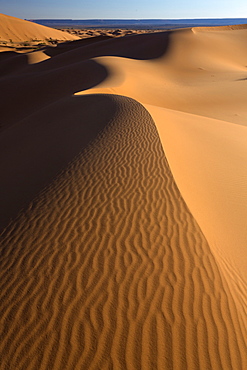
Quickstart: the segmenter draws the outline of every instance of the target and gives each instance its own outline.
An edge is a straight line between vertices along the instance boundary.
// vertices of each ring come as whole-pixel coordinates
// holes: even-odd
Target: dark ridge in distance
[[[111,20],[103,19],[84,20],[62,19],[38,19],[28,20],[35,23],[49,27],[58,28],[94,28],[109,29],[113,28],[132,29],[171,29],[193,27],[199,27],[222,26],[245,24],[247,23],[247,18],[224,18],[220,19],[152,19],[132,19],[128,20],[118,19],[109,19]]]

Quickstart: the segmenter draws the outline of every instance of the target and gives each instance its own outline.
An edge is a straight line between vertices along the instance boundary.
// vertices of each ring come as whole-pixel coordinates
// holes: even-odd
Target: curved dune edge
[[[246,252],[247,238],[246,227],[247,209],[246,205],[247,197],[246,183],[247,179],[246,165],[247,161],[247,151],[246,147],[247,137],[247,132],[245,127],[180,112],[173,111],[152,106],[146,106],[155,121],[164,148],[176,182],[190,210],[200,226],[210,246],[228,279],[240,303],[239,307],[245,316],[247,309],[247,299],[246,290],[247,286],[246,263]]]
[[[166,160],[155,125],[147,111],[138,103],[128,98],[107,96],[104,107],[112,113],[112,118],[100,135],[71,162],[67,167],[5,231],[3,238],[1,261],[1,315],[3,322],[3,334],[1,342],[2,362],[6,368],[22,369],[55,368],[119,368],[168,369],[229,368],[240,369],[245,367],[246,334],[230,291],[225,284],[207,242],[180,195]]]
[[[246,104],[247,86],[246,82],[247,76],[247,66],[246,29],[238,29],[234,31],[194,32],[189,29],[157,34],[153,42],[160,49],[163,45],[166,34],[167,46],[162,55],[151,60],[138,60],[119,55],[107,55],[101,56],[95,55],[94,59],[108,70],[108,78],[93,88],[92,93],[111,93],[129,96],[142,103],[221,120],[246,126],[247,119]],[[91,91],[79,92],[75,94],[89,93]],[[147,51],[152,42],[147,43]],[[135,47],[138,51],[137,41]]]
[[[92,89],[76,93],[78,95],[100,93],[113,93],[131,97],[142,103],[149,111],[157,124],[163,146],[176,181],[185,200],[223,266],[238,291],[246,311],[246,254],[247,236],[246,231],[247,205],[246,182],[247,178],[246,169],[247,152],[246,147],[246,123],[247,115],[245,98],[247,93],[246,74],[246,29],[240,28],[233,33],[221,31],[212,33],[195,34],[190,30],[176,31],[169,36],[167,52],[158,59],[140,61],[112,56],[95,58],[96,62],[105,67],[108,72],[107,78]],[[182,147],[185,151],[185,155],[181,155]]]

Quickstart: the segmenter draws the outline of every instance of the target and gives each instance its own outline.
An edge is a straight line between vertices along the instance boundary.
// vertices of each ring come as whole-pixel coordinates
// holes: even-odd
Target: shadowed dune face
[[[10,73],[16,72],[20,69],[25,68],[28,63],[28,59],[27,55],[23,54],[20,54],[13,51],[7,51],[5,52],[1,52],[0,55],[0,78],[4,77]]]
[[[52,57],[69,51],[76,49],[80,47],[84,47],[90,45],[107,40],[111,39],[111,37],[109,36],[97,36],[88,38],[78,40],[68,43],[67,42],[58,44],[56,47],[47,47],[45,48],[45,52],[47,55]]]
[[[22,207],[27,206],[32,200],[46,185],[50,183],[59,172],[94,139],[114,115],[114,106],[111,100],[102,95],[97,96],[69,97],[48,106],[18,123],[9,129],[4,131],[0,139],[0,156],[5,160],[0,162],[0,171],[2,179],[0,188],[1,198],[1,216],[0,221],[1,227],[12,217],[14,217]]]
[[[146,60],[160,57],[166,53],[169,47],[169,42],[170,32],[158,32],[160,33],[134,35],[118,38],[112,38],[101,41],[101,39],[96,39],[97,43],[90,39],[87,42],[83,40],[71,42],[68,54],[60,56],[60,60],[65,62],[65,60],[73,60],[78,57],[81,59],[87,58],[92,58],[100,56],[116,56],[141,60]],[[56,53],[57,48],[59,53],[60,45],[56,48],[52,49],[52,52]],[[51,49],[47,49],[48,56]],[[73,50],[75,46],[77,50]]]
[[[107,77],[107,71],[105,67],[92,60],[88,60],[80,62],[74,63],[51,69],[47,68],[40,71],[39,68],[32,68],[32,66],[28,66],[23,70],[16,74],[13,73],[5,77],[0,80],[2,91],[4,91],[2,98],[2,127],[4,128],[19,121],[41,109],[47,105],[65,97],[71,96],[77,91],[81,89],[86,90],[102,82]],[[50,61],[44,61],[42,64],[48,63]]]

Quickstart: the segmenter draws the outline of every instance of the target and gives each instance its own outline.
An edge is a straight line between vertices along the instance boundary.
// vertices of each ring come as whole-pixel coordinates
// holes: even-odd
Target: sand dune
[[[246,263],[247,175],[246,86],[247,29],[243,27],[229,28],[197,29],[134,35],[114,38],[102,35],[20,54],[7,51],[0,54],[1,111],[0,162],[1,184],[1,252],[0,256],[1,368],[8,369],[241,369],[247,368],[246,285]],[[8,17],[14,30],[18,21]]]
[[[26,41],[36,39],[44,40],[45,38],[49,38],[61,40],[74,40],[78,39],[78,37],[59,30],[53,29],[30,22],[2,14],[0,14],[0,38],[1,42],[4,41],[8,41],[11,39],[13,42],[18,41]]]

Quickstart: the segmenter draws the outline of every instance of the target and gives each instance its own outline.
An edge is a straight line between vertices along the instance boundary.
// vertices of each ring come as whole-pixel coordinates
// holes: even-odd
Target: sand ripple
[[[232,296],[202,233],[183,200],[174,181],[164,154],[155,125],[147,111],[138,103],[128,98],[107,96],[109,109],[114,106],[113,118],[103,130],[31,204],[28,209],[7,227],[3,234],[1,253],[1,304],[2,330],[0,345],[3,369],[231,369],[244,369],[246,365],[246,336]]]

